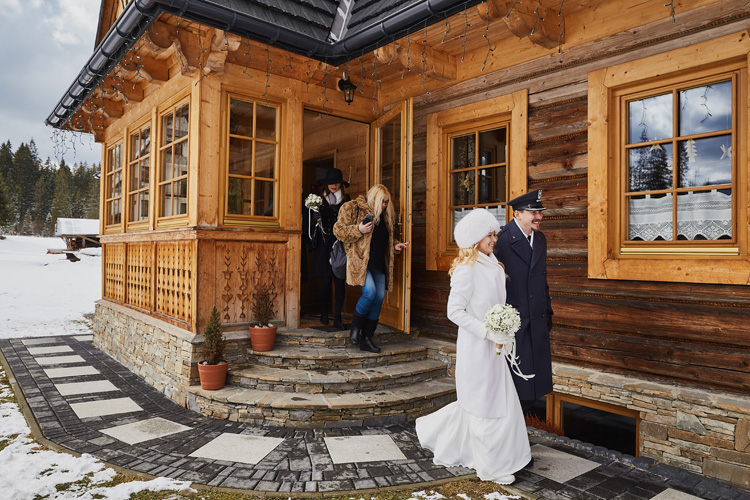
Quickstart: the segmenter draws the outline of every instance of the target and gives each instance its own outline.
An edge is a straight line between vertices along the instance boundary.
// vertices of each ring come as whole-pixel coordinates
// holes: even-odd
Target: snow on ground
[[[5,240],[0,240],[0,338],[11,338],[91,333],[84,314],[93,314],[95,303],[101,296],[101,248],[85,249],[77,254],[81,261],[69,262],[64,254],[46,254],[48,248],[66,248],[62,238],[42,238],[23,236],[6,236]]]
[[[84,314],[94,313],[94,303],[101,297],[101,249],[87,249],[78,253],[80,262],[69,262],[64,255],[46,255],[47,248],[65,248],[61,238],[40,238],[20,236],[8,236],[0,242],[0,338],[11,338],[92,333]],[[13,400],[12,390],[6,382],[0,382],[0,484],[3,500],[26,500],[34,498],[91,500],[98,498],[109,500],[126,500],[132,493],[140,491],[181,490],[189,489],[189,483],[163,478],[158,478],[147,482],[137,481],[106,487],[101,485],[115,476],[115,471],[90,455],[79,457],[42,448],[32,440],[31,432],[18,406]],[[57,485],[84,481],[59,491]],[[0,367],[0,381],[8,376]]]

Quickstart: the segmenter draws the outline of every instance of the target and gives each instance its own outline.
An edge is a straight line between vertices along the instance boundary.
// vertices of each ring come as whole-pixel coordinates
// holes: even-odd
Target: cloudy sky
[[[90,164],[100,161],[101,149],[99,144],[93,142],[92,136],[85,135],[75,141],[75,152],[68,139],[64,154],[56,150],[52,137],[53,129],[43,123],[93,52],[95,32],[97,26],[100,0],[0,0],[0,66],[3,70],[0,74],[0,143],[10,140],[14,151],[23,143],[35,140],[42,161],[51,158],[55,163],[63,158],[70,164],[84,161]]]

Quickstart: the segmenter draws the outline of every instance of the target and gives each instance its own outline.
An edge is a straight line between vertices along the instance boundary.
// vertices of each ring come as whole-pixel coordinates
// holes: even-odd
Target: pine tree
[[[72,204],[70,186],[71,173],[67,165],[63,159],[55,177],[55,187],[51,210],[51,218],[50,223],[53,228],[59,217],[70,218],[72,215]]]
[[[34,201],[34,192],[40,167],[35,145],[32,140],[29,145],[21,144],[14,155],[12,173],[7,180],[8,184],[11,188],[11,196],[13,200],[17,225],[17,231],[22,234],[31,234],[33,227],[31,213]]]
[[[5,183],[3,174],[0,172],[0,230],[7,229],[13,220],[13,212],[10,197]]]

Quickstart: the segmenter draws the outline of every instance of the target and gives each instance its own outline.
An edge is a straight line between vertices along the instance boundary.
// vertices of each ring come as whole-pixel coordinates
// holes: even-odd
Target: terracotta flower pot
[[[277,327],[258,327],[250,326],[249,329],[251,341],[251,348],[255,351],[269,351],[273,349],[277,330]]]
[[[217,390],[223,388],[225,384],[228,368],[228,364],[225,360],[216,365],[208,365],[201,362],[198,365],[199,376],[202,390]]]

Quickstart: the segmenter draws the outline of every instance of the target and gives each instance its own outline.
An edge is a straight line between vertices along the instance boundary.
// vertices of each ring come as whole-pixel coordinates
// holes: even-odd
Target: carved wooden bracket
[[[477,5],[477,11],[480,17],[486,21],[489,15],[490,21],[501,18],[512,33],[520,38],[527,37],[534,43],[549,49],[554,48],[565,40],[560,38],[561,35],[556,12],[527,0],[520,2],[513,0],[487,0],[487,2]]]
[[[204,68],[205,73],[213,72],[219,74],[223,74],[225,69],[225,65],[229,52],[234,52],[238,50],[242,39],[238,36],[221,30],[212,30],[213,34]]]
[[[421,75],[423,68],[425,76],[434,80],[445,82],[454,81],[457,77],[457,66],[455,57],[416,42],[411,42],[409,48],[395,44],[390,44],[376,49],[375,54],[379,63],[388,64],[398,63],[403,68],[408,68],[413,72]]]
[[[81,106],[81,110],[85,113],[90,115],[93,114],[102,113],[107,118],[112,118],[116,119],[122,117],[124,110],[124,105],[120,102],[116,102],[109,100],[105,100],[98,105],[90,100],[88,100]]]

